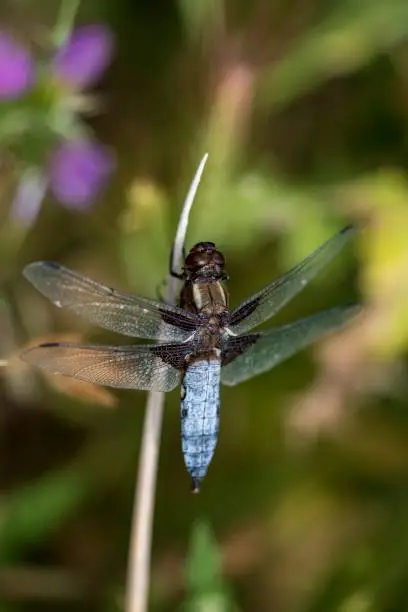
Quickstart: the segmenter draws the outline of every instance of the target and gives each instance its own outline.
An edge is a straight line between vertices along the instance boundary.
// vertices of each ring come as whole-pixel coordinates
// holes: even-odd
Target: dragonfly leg
[[[169,272],[171,276],[180,280],[183,280],[184,276],[180,273],[173,269],[173,264],[174,248],[174,244],[173,244],[171,249],[169,261]],[[186,253],[184,245],[183,246],[182,251],[183,259],[184,261],[186,257]]]

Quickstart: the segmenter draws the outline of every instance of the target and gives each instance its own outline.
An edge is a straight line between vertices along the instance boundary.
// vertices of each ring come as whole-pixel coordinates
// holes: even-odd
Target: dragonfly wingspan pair
[[[322,245],[286,274],[276,280],[232,310],[228,307],[228,295],[223,284],[227,279],[224,257],[212,242],[202,242],[195,245],[187,255],[180,278],[183,282],[178,306],[115,290],[95,282],[53,262],[34,262],[26,267],[24,273],[28,280],[57,306],[67,308],[97,325],[129,336],[158,341],[153,343],[119,347],[46,343],[28,350],[21,356],[28,362],[52,372],[107,386],[132,389],[170,391],[181,383],[181,423],[182,449],[187,469],[192,477],[193,491],[198,491],[213,456],[218,438],[220,411],[219,383],[234,385],[270,369],[327,333],[338,329],[357,313],[358,306],[334,308],[265,332],[250,332],[253,328],[270,318],[303,289],[308,282],[335,257],[356,232],[352,227],[347,227]]]

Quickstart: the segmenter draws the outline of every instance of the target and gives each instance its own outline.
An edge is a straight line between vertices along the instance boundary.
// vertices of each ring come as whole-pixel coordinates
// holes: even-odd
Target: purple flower
[[[81,89],[93,85],[99,78],[109,65],[113,52],[113,38],[109,30],[104,26],[97,24],[82,26],[74,30],[66,43],[58,52],[54,59],[53,66],[54,73],[64,82],[72,87]]]
[[[49,170],[50,187],[57,199],[68,207],[76,209],[84,209],[98,194],[105,184],[114,167],[113,155],[105,148],[93,141],[87,140],[66,140],[55,150],[50,159]]]
[[[29,51],[15,41],[8,33],[0,31],[0,101],[7,101],[16,99],[20,97],[34,84],[35,74],[35,70],[34,63]]]
[[[107,179],[114,169],[114,160],[112,154],[105,148],[91,140],[63,140],[50,159],[49,170],[50,188],[59,201],[68,207],[79,209],[84,209],[94,200],[106,183]],[[93,85],[106,69],[110,62],[113,52],[113,38],[110,31],[100,23],[85,26],[81,26],[74,30],[64,46],[59,49],[52,64],[54,75],[65,85],[77,91]]]
[[[42,179],[42,184],[47,185],[59,201],[68,208],[84,210],[89,206],[105,185],[109,176],[114,171],[114,158],[111,152],[93,140],[65,138],[59,141],[49,157],[49,162]],[[56,53],[50,63],[51,79],[61,86],[54,103],[58,104],[63,100],[62,109],[66,100],[70,100],[70,89],[75,96],[71,98],[78,100],[78,93],[88,87],[93,86],[109,65],[113,52],[113,36],[108,28],[100,24],[93,24],[75,28],[66,42]],[[31,87],[35,85],[35,71],[34,62],[28,51],[17,43],[7,34],[0,31],[0,100],[12,100],[20,97]],[[27,180],[20,191],[23,195],[34,186],[32,182]],[[19,211],[27,211],[27,217],[34,217],[26,205],[19,205]],[[17,194],[16,202],[25,202],[25,198]],[[66,103],[68,114],[73,112]]]

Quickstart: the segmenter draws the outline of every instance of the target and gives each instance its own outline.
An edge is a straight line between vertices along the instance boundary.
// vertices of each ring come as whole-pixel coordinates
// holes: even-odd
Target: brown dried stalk
[[[147,612],[150,572],[150,565],[153,518],[157,471],[164,402],[164,392],[150,392],[147,401],[139,461],[139,465],[133,509],[129,553],[126,598],[126,612]],[[172,270],[180,270],[183,257],[183,250],[189,215],[208,156],[205,154],[197,170],[187,195],[180,218],[172,251]],[[177,291],[177,280],[169,275],[167,284],[166,301],[175,304]]]

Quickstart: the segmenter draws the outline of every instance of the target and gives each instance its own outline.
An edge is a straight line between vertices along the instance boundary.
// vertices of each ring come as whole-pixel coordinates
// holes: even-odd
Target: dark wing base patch
[[[226,366],[243,353],[251,346],[258,341],[262,334],[258,333],[235,337],[231,336],[226,343],[225,347],[223,347],[222,354],[222,366]]]
[[[183,370],[186,364],[186,359],[188,355],[192,353],[192,347],[189,342],[185,344],[181,343],[179,344],[165,344],[151,345],[151,353],[160,358],[164,362],[179,370]]]

